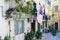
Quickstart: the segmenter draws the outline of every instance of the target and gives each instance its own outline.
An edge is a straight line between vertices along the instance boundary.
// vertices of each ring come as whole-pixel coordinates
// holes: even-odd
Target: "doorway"
[[[58,22],[55,22],[55,29],[58,30]]]
[[[35,20],[33,20],[33,22],[31,24],[31,31],[35,32]]]

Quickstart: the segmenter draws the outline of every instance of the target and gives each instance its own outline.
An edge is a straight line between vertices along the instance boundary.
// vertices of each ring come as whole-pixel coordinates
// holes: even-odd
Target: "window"
[[[58,6],[55,6],[55,12],[58,12]]]
[[[29,23],[29,18],[27,19],[28,21]]]
[[[24,30],[24,21],[22,20],[16,20],[14,21],[15,23],[14,27],[15,25],[15,35],[17,35],[23,33],[24,32],[23,28]]]
[[[47,20],[47,15],[44,15],[43,18],[43,20]]]
[[[51,20],[51,16],[46,17],[49,19],[47,20]]]

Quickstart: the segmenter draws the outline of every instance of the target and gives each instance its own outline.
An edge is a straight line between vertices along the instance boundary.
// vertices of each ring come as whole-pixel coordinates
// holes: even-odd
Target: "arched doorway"
[[[35,31],[35,20],[33,20],[33,22],[31,24],[31,31]]]
[[[55,29],[58,30],[58,22],[55,22]]]

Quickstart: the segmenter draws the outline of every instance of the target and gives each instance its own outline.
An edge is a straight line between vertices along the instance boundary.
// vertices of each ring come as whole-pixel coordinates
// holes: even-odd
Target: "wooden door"
[[[55,29],[59,30],[58,29],[58,22],[55,22]]]
[[[31,31],[35,31],[35,20],[33,20],[33,22],[31,24]]]

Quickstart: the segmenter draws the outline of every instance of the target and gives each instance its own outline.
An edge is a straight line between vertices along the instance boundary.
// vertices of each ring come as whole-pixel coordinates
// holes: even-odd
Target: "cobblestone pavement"
[[[60,32],[57,32],[57,34],[54,38],[51,33],[44,33],[42,39],[34,39],[37,40],[60,40]]]
[[[60,40],[60,32],[58,32],[56,38],[55,36],[55,40]]]
[[[40,40],[60,40],[60,33],[59,31],[55,37],[53,37],[51,33],[44,33],[42,39]]]

